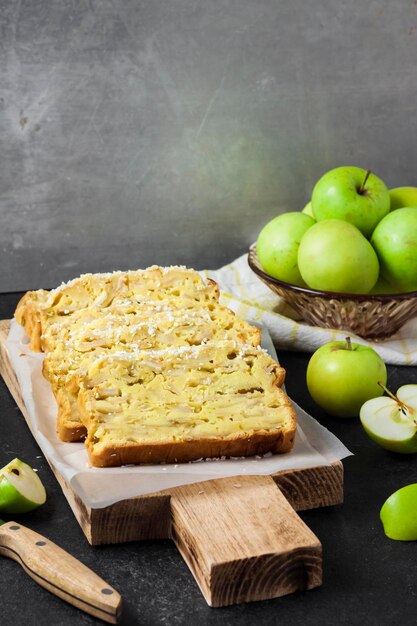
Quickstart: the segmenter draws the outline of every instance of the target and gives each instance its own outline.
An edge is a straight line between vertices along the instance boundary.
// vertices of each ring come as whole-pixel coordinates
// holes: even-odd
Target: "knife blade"
[[[121,613],[122,600],[119,593],[93,572],[74,557],[48,539],[20,524],[15,522],[5,522],[0,519],[0,554],[10,558],[19,563],[29,576],[44,588],[83,611],[110,623],[117,623]]]

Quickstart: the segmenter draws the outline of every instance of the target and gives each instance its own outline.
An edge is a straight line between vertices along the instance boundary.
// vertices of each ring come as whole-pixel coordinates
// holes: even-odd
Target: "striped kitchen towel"
[[[230,308],[241,317],[251,322],[266,325],[275,344],[278,349],[312,352],[325,343],[334,340],[342,340],[349,335],[355,342],[373,347],[380,355],[387,364],[406,365],[417,365],[417,317],[413,318],[402,327],[395,335],[384,341],[372,342],[367,341],[346,331],[339,331],[317,327],[307,325],[298,319],[294,319],[294,312],[257,277],[248,266],[246,254],[216,271],[206,270],[204,274],[214,279],[222,291],[221,302]]]

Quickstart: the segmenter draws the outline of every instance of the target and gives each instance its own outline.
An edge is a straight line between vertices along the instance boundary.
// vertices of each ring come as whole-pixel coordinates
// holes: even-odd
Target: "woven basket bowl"
[[[306,322],[311,325],[340,330],[346,330],[364,338],[372,340],[382,340],[391,336],[408,320],[417,314],[417,292],[383,295],[358,295],[320,291],[296,286],[276,279],[265,273],[262,269],[256,253],[256,244],[249,249],[248,260],[249,266],[268,287],[279,296]]]

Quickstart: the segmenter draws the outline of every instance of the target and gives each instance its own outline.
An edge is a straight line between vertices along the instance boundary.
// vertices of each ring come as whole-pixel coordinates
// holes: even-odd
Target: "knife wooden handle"
[[[121,597],[117,591],[109,586],[106,582],[75,558],[52,542],[33,531],[15,522],[9,522],[0,526],[0,554],[17,561],[30,576],[39,584],[54,594],[83,611],[110,623],[117,623],[121,610]]]

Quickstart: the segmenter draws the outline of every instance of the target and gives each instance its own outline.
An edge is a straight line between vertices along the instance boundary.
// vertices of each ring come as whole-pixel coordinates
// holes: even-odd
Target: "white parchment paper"
[[[44,378],[41,371],[44,355],[32,352],[28,347],[28,339],[22,327],[13,320],[7,342],[10,359],[16,374],[29,416],[31,430],[37,442],[48,461],[57,469],[85,504],[91,508],[102,508],[129,497],[143,495],[180,485],[229,476],[248,475],[269,475],[281,470],[328,464],[351,454],[347,448],[331,433],[293,402],[297,415],[297,434],[293,450],[283,455],[268,455],[243,459],[205,460],[190,463],[143,466],[126,466],[118,468],[94,468],[90,466],[84,443],[63,443],[58,437],[55,430],[56,414],[56,403],[49,384]],[[262,346],[276,359],[276,354],[270,337],[264,327],[262,334]]]

